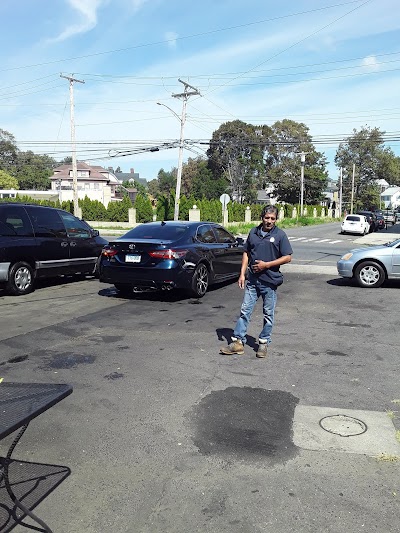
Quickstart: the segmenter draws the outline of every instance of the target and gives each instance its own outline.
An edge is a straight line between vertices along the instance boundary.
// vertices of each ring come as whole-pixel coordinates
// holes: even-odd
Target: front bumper
[[[0,283],[4,283],[8,281],[9,270],[11,263],[9,262],[4,262],[0,263]]]
[[[348,261],[343,260],[339,260],[337,263],[337,269],[340,276],[348,278],[352,278],[353,276],[353,264]]]

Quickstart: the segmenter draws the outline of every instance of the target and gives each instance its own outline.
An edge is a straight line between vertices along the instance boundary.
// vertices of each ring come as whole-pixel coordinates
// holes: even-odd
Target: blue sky
[[[74,84],[77,159],[105,166],[119,167],[126,172],[132,168],[147,180],[155,178],[159,169],[170,170],[178,161],[178,148],[109,158],[121,151],[156,145],[179,138],[180,122],[162,103],[180,115],[182,102],[170,95],[183,92],[179,78],[199,89],[201,96],[189,98],[184,135],[187,140],[207,140],[222,123],[237,119],[256,124],[270,124],[286,118],[305,123],[316,140],[327,142],[316,147],[328,157],[330,178],[335,180],[339,174],[333,162],[338,140],[367,124],[387,132],[388,145],[400,156],[400,102],[400,5],[397,0],[307,0],[272,2],[268,0],[203,0],[199,3],[180,0],[20,0],[2,0],[0,7],[3,46],[0,51],[0,126],[14,135],[20,148],[61,158],[69,154],[70,127],[68,82],[59,73],[86,81]],[[204,153],[205,145],[195,145],[192,151],[184,151],[184,160]]]

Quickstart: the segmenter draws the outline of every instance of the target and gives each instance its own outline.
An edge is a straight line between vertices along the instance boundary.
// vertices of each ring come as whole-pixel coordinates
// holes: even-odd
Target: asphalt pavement
[[[128,299],[119,297],[114,289],[93,279],[43,284],[35,293],[21,297],[0,296],[0,377],[10,382],[72,383],[74,393],[32,422],[14,453],[14,457],[33,462],[70,466],[72,474],[35,509],[55,532],[76,533],[240,532],[305,533],[398,532],[400,444],[394,431],[399,428],[398,292],[400,284],[392,281],[379,289],[362,289],[334,275],[289,271],[279,291],[275,331],[268,359],[255,358],[256,342],[262,319],[261,304],[254,312],[244,356],[221,356],[219,350],[231,336],[243,293],[234,282],[212,290],[201,300],[185,298],[175,293],[137,294]]]

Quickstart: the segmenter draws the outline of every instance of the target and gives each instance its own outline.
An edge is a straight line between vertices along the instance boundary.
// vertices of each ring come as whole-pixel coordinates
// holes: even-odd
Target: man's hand
[[[239,287],[242,289],[246,288],[245,287],[245,276],[246,275],[242,274],[239,276],[238,283]]]
[[[255,272],[260,272],[268,268],[268,263],[264,261],[260,260],[255,260],[255,262],[252,267],[252,270]]]

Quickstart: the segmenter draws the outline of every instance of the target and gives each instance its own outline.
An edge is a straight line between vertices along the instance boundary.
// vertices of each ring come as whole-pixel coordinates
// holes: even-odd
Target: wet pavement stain
[[[76,367],[81,364],[91,364],[95,362],[96,357],[91,355],[85,355],[73,354],[70,353],[66,354],[61,354],[53,355],[52,360],[46,366],[51,368],[60,369],[67,369]]]
[[[12,358],[7,361],[9,363],[17,363],[22,362],[28,359],[29,356],[27,355],[22,355],[24,356],[19,356]]]
[[[268,458],[271,463],[282,463],[298,454],[298,449],[292,442],[292,426],[295,407],[299,400],[291,394],[285,391],[246,387],[229,387],[224,390],[212,392],[193,407],[188,416],[194,428],[193,442],[202,455],[211,455],[232,456],[237,459],[263,459]]]
[[[327,355],[332,355],[337,356],[348,357],[348,354],[339,351],[331,350],[327,350]]]
[[[124,377],[124,374],[122,373],[114,372],[110,374],[109,374],[103,377],[109,380],[113,380],[120,379]]]

